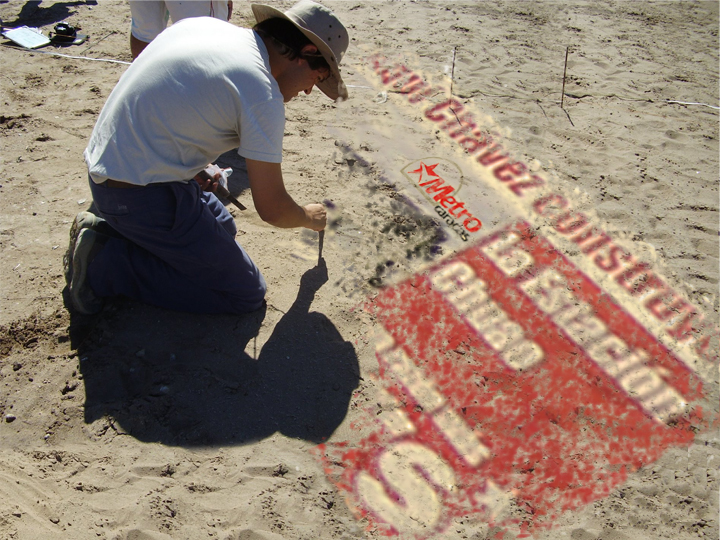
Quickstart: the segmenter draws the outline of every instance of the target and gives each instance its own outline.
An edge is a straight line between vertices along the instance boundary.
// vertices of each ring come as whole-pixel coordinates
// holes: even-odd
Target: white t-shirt
[[[213,18],[201,17],[181,20],[163,32],[148,46],[123,75],[109,97],[97,121],[84,155],[92,179],[98,184],[110,179],[139,185],[189,180],[224,152],[237,147],[241,157],[280,164],[282,157],[282,141],[285,122],[283,98],[276,81],[271,75],[267,48],[256,33]]]

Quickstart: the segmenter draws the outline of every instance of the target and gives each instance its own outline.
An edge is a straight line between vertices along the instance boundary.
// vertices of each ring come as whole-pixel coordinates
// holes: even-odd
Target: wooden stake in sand
[[[450,97],[454,96],[453,95],[454,74],[456,54],[457,47],[453,47],[453,52],[451,72]],[[456,113],[452,107],[450,108],[459,124],[462,125]]]
[[[566,52],[564,69],[562,85],[561,107],[562,108],[564,108],[564,91],[566,80],[567,63],[568,59],[569,51],[569,47],[566,47]]]
[[[456,46],[455,48],[454,46],[453,51],[452,63],[451,72],[450,97],[453,93],[454,73],[455,66],[456,52]]]
[[[320,265],[322,261],[322,255],[324,240],[325,230],[321,230],[320,232],[319,230],[319,250],[318,261],[318,265]]]
[[[562,91],[561,102],[561,109],[565,112],[568,119],[574,128],[574,124],[568,112],[564,108],[564,97],[565,93],[564,91],[566,80],[567,64],[569,52],[569,45],[566,49],[565,63],[563,77]]]

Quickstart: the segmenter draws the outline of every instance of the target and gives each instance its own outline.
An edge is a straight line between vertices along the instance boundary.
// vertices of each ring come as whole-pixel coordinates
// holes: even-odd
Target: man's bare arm
[[[326,211],[322,204],[310,204],[303,207],[297,204],[287,192],[284,185],[280,163],[271,163],[247,159],[246,162],[253,201],[256,209],[262,220],[275,226],[283,228],[305,227],[317,231],[324,230],[326,223]]]

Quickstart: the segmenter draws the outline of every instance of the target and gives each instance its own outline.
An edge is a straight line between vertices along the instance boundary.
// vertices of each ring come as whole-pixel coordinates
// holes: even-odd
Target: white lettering
[[[469,464],[474,467],[478,466],[490,453],[489,449],[480,442],[481,433],[474,431],[460,415],[453,408],[445,407],[446,400],[431,381],[427,380],[411,358],[400,347],[386,353],[382,358],[399,383],[409,391],[413,398],[422,408],[423,412],[430,415],[441,434],[450,442],[453,449]],[[416,428],[406,413],[400,409],[380,414],[380,419],[395,437],[416,432]],[[386,392],[382,392],[381,406],[389,408],[388,404],[384,402],[391,396]]]
[[[461,286],[474,280],[475,274],[471,267],[464,263],[460,262],[456,262],[434,273],[431,279],[434,288],[441,292],[445,293],[449,292],[453,289],[453,285]]]
[[[356,486],[357,492],[371,510],[384,521],[390,524],[401,533],[429,533],[440,521],[443,505],[438,493],[431,483],[442,490],[449,491],[453,489],[455,481],[453,470],[436,454],[422,445],[412,442],[402,442],[385,450],[379,459],[379,467],[381,476],[392,490],[399,496],[400,500],[388,495],[382,483],[365,471],[361,471],[356,478]],[[418,466],[426,474],[428,479],[418,470]]]
[[[471,429],[463,418],[452,408],[448,408],[440,412],[437,412],[433,415],[433,419],[436,424],[451,443],[457,452],[470,466],[475,467],[479,466],[482,462],[490,456],[490,450],[480,442],[475,432]]]
[[[505,364],[516,370],[525,370],[535,365],[545,357],[540,346],[525,337],[525,333],[520,325],[510,319],[505,311],[500,308],[489,296],[486,290],[486,283],[479,279],[469,265],[460,261],[456,261],[433,273],[430,277],[431,283],[435,289],[444,294],[446,299],[465,320],[498,354]]]
[[[521,239],[517,233],[513,232],[508,232],[498,237],[488,244],[482,247],[481,251],[486,254],[497,267],[507,276],[512,277],[524,270],[533,266],[534,262],[532,256],[521,248],[515,246]]]
[[[395,346],[395,339],[383,328],[379,328],[381,329],[376,330],[375,340],[376,344],[375,347],[377,353],[381,354]]]
[[[390,411],[384,411],[378,416],[386,428],[391,434],[395,438],[416,433],[416,428],[404,410],[398,408]]]
[[[389,352],[383,357],[388,364],[389,368],[400,383],[410,392],[413,397],[424,410],[429,413],[441,407],[445,403],[445,399],[442,394],[435,389],[433,384],[425,378],[416,365],[405,353],[401,348],[396,348]]]
[[[658,422],[667,422],[675,415],[685,412],[687,404],[682,395],[664,381],[653,367],[648,365],[648,358],[644,351],[631,349],[621,338],[609,332],[606,325],[596,316],[592,307],[574,296],[562,275],[551,269],[545,269],[542,273],[520,285],[540,309],[546,312],[557,325],[578,345],[584,349],[595,363],[613,378],[615,382],[651,416]]]
[[[508,492],[503,491],[491,480],[486,480],[485,485],[485,491],[481,494],[475,494],[474,498],[478,503],[486,508],[490,515],[490,521],[496,521],[499,517],[503,517],[507,514],[511,507],[515,502],[515,490]]]

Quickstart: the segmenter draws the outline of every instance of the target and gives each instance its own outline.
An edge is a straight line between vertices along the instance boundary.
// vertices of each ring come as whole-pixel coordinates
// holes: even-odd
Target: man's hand
[[[215,192],[219,183],[219,179],[221,178],[221,173],[216,173],[212,178],[205,170],[201,170],[194,178],[194,179],[200,186],[203,191],[210,192]]]
[[[304,207],[305,212],[311,223],[306,227],[316,231],[320,231],[324,229],[326,225],[326,208],[321,204],[309,204]]]
[[[210,164],[203,170],[198,173],[194,178],[194,179],[200,186],[203,191],[210,192],[215,192],[222,177],[222,171],[216,164]]]

